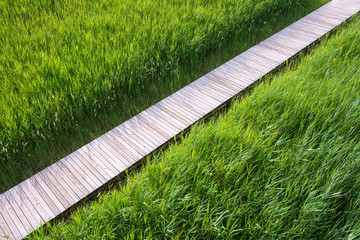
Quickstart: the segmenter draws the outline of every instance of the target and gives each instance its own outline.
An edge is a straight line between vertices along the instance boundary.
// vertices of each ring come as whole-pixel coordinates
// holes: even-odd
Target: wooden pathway
[[[360,0],[334,0],[255,46],[156,104],[86,145],[11,189],[0,195],[0,236],[8,236],[12,239],[22,239],[43,224],[61,216],[65,212],[71,209],[90,195],[95,193],[101,188],[115,179],[127,169],[138,163],[147,156],[171,140],[177,135],[231,99],[252,84],[304,49],[360,10]]]

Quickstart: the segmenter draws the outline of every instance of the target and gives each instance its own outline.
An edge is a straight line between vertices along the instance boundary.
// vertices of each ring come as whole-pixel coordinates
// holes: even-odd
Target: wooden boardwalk
[[[12,239],[22,239],[43,224],[60,216],[113,180],[127,169],[138,163],[147,156],[171,140],[177,135],[231,99],[263,76],[270,72],[304,49],[360,10],[360,0],[334,0],[243,53],[166,98],[105,134],[11,189],[0,195],[0,236],[8,236]]]

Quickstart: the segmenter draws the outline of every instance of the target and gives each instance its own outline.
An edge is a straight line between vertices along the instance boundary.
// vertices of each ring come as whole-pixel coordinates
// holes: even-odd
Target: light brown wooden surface
[[[281,65],[360,10],[360,0],[334,0],[265,40],[183,88],[98,138],[11,189],[0,195],[0,236],[9,236],[9,239],[21,239],[43,224],[52,220],[66,212],[113,180],[127,169],[135,165],[185,130],[189,129],[194,123],[202,119],[258,80]]]

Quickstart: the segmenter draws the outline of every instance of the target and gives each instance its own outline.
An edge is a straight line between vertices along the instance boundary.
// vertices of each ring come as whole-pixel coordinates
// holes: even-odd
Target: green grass
[[[6,190],[108,130],[237,54],[323,4],[326,0],[279,1],[267,0],[223,0],[219,1],[209,0],[166,1],[154,0],[60,1],[9,1],[0,1],[0,191]]]
[[[68,222],[48,226],[48,233],[43,229],[29,239],[214,239],[358,239],[360,235],[360,40],[360,20],[358,16],[329,40],[325,40],[307,56],[301,58],[297,66],[282,72],[273,79],[267,79],[241,100],[234,101],[228,112],[209,122],[199,124],[179,143],[174,145],[147,164],[141,172],[130,177],[126,185],[102,195],[99,200],[74,212]]]

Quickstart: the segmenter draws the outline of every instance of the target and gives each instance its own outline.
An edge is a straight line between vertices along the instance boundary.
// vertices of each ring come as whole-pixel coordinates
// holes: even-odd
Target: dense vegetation
[[[231,55],[236,54],[266,37],[328,0],[276,0],[165,0],[100,0],[52,1],[0,0],[0,192],[28,177],[70,151],[76,148],[101,132],[91,135],[94,130],[93,125],[108,129],[189,81],[195,78],[182,73],[182,69],[190,69],[191,74],[196,66],[203,66],[198,74],[210,69],[212,63],[206,64],[207,54],[219,48],[223,56],[230,39],[236,39],[236,48],[232,48]],[[64,148],[64,152],[58,153]]]
[[[134,175],[125,186],[102,196],[99,200],[73,214],[69,222],[56,225],[48,228],[50,235],[46,236],[43,230],[35,238],[84,239],[271,239],[356,239],[360,237],[360,90],[360,20],[357,16],[348,26],[330,39],[325,41],[309,55],[301,58],[297,66],[280,73],[269,85],[269,79],[257,86],[251,94],[233,103],[227,114],[220,116],[215,120],[197,125],[180,144],[176,144],[145,167],[142,172]]]

